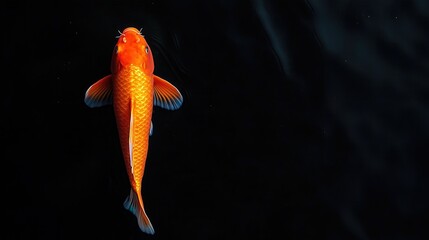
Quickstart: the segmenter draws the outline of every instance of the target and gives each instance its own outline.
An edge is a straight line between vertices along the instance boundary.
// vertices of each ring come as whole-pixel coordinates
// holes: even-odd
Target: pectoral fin
[[[108,105],[112,103],[112,84],[111,75],[108,75],[99,80],[91,86],[90,86],[86,92],[84,102],[85,100],[86,105],[92,108],[97,107]]]
[[[183,102],[183,98],[181,94],[177,88],[170,83],[163,79],[155,75],[154,76],[154,105],[165,109],[171,110],[175,110],[179,108],[182,104]]]

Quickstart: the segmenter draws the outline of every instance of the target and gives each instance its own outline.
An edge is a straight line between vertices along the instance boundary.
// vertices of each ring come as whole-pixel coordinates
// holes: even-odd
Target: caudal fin
[[[139,202],[139,197],[133,189],[131,189],[130,194],[126,199],[123,205],[128,210],[132,212],[136,217],[138,221],[139,228],[144,232],[148,234],[152,234],[152,236],[155,232],[153,227],[143,207],[143,203],[140,204],[141,198]]]

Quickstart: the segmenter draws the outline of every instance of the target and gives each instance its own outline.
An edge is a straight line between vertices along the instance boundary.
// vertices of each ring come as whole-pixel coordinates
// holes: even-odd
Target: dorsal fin
[[[134,139],[135,141],[134,134],[134,102],[132,99],[130,102],[130,113],[131,111],[130,118],[129,137],[129,147],[130,165],[131,173],[134,174],[133,171],[133,155]]]

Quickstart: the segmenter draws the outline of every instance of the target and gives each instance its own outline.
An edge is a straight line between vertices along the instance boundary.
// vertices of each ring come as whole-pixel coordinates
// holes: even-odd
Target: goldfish
[[[123,203],[124,207],[135,215],[140,230],[148,234],[155,234],[154,229],[145,210],[141,191],[149,144],[149,137],[153,132],[153,125],[152,121],[153,105],[170,110],[176,110],[183,104],[183,97],[176,87],[164,79],[154,74],[154,61],[152,52],[140,30],[133,27],[127,27],[117,36],[118,40],[114,48],[111,61],[111,74],[102,78],[90,86],[85,94],[84,102],[91,108],[112,104],[114,112],[123,158],[131,187],[130,194]]]

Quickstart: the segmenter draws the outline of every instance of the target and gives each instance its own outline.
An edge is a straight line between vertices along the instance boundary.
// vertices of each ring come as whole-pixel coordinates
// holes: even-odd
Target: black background
[[[91,1],[47,3],[31,1],[1,6],[2,40],[1,119],[3,195],[2,215],[7,223],[2,239],[426,239],[428,235],[424,222],[429,220],[427,157],[429,108],[429,4],[426,0],[383,1],[317,0],[305,1],[220,1]],[[110,57],[119,31],[129,26],[141,28],[154,54],[156,74],[168,80],[180,89],[184,97],[183,107],[174,112],[156,108],[153,116],[154,128],[142,189],[146,210],[157,232],[153,237],[139,231],[135,217],[121,206],[130,189],[121,155],[112,107],[90,109],[83,102],[84,93],[90,85],[110,72]]]

